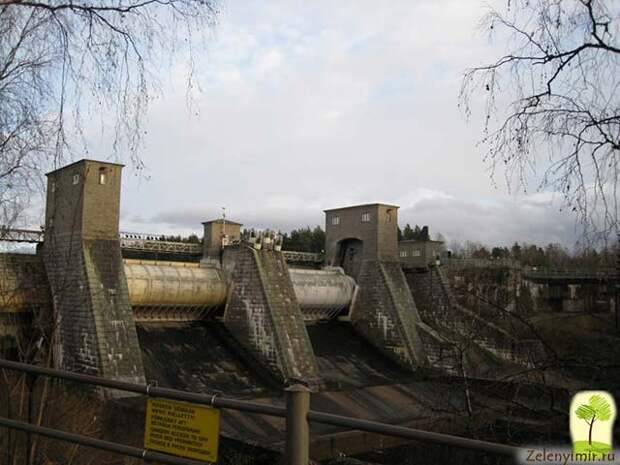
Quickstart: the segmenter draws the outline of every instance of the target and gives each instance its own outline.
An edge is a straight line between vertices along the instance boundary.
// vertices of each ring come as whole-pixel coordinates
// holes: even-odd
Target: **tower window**
[[[73,182],[72,180],[73,185],[75,185],[79,184],[80,179],[80,175],[78,174],[74,174],[73,177]]]
[[[331,222],[332,225],[339,225],[340,223],[340,217],[336,215],[332,217]]]
[[[52,181],[50,187],[50,189],[52,193],[55,192],[56,188],[56,184],[55,181]]]
[[[363,212],[361,216],[361,221],[364,222],[370,222],[370,213],[368,212]]]
[[[101,185],[105,185],[107,181],[107,175],[105,171],[105,169],[101,168],[99,172],[99,184]]]
[[[392,210],[390,209],[388,209],[386,213],[386,222],[390,223],[392,220]]]

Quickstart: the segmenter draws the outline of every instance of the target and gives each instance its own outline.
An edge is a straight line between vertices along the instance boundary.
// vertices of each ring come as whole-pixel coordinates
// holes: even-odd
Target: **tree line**
[[[577,247],[572,252],[566,247],[557,243],[550,243],[543,247],[523,242],[516,242],[511,246],[486,246],[478,242],[468,241],[463,242],[451,241],[449,245],[449,249],[453,258],[504,259],[511,259],[517,261],[522,265],[536,267],[545,267],[559,269],[593,269],[614,266],[617,252],[617,245],[599,250],[591,247]]]
[[[417,223],[413,229],[408,222],[407,223],[404,229],[398,228],[398,240],[428,240],[430,239],[428,231],[428,227],[424,226],[421,228]]]
[[[559,269],[592,269],[615,266],[617,244],[613,246],[599,250],[589,247],[581,247],[571,251],[566,247],[558,243],[550,243],[544,246],[515,241],[512,246],[504,246],[500,245],[490,246],[474,241],[459,241],[453,240],[448,244],[444,244],[444,248],[450,251],[452,258],[503,259],[512,259],[525,266],[554,268]],[[303,252],[324,253],[325,241],[325,231],[318,225],[313,228],[309,226],[294,229],[289,232],[278,232],[282,237],[282,246],[284,250]],[[427,240],[431,238],[428,227],[406,224],[404,228],[398,227],[398,240]],[[188,236],[174,235],[162,236],[163,240],[169,241],[201,244],[203,239],[194,233]],[[441,233],[436,233],[432,236],[433,240],[446,241]]]
[[[189,236],[173,235],[167,236],[165,235],[161,236],[161,240],[171,242],[193,243],[198,244],[202,244],[203,238],[195,234],[190,234]]]
[[[308,226],[302,228],[294,229],[289,233],[280,233],[283,239],[282,246],[283,250],[318,253],[324,253],[325,237],[325,231],[319,226],[315,226],[313,229]]]

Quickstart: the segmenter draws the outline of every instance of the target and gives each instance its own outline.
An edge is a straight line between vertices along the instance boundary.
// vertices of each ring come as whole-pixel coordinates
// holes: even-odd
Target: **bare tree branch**
[[[484,159],[490,163],[493,175],[502,164],[509,187],[517,187],[527,192],[531,183],[538,178],[536,190],[549,190],[561,193],[566,207],[576,213],[587,241],[605,243],[619,233],[617,188],[620,155],[620,4],[601,0],[515,0],[508,2],[505,12],[491,11],[482,19],[481,26],[506,43],[509,52],[492,63],[467,70],[462,81],[460,104],[467,116],[471,115],[473,97],[481,93],[485,95],[485,123],[482,143],[488,149]],[[494,121],[501,121],[497,127],[492,127]]]
[[[190,80],[194,61],[192,41],[206,42],[206,34],[217,18],[217,0],[120,0],[113,2],[98,0],[0,0],[0,212],[8,216],[0,222],[7,224],[9,218],[17,218],[32,194],[40,189],[42,171],[56,167],[74,155],[87,156],[91,150],[87,134],[92,131],[93,119],[98,118],[113,130],[112,153],[97,153],[98,157],[130,160],[139,170],[144,164],[140,152],[145,133],[143,128],[150,101],[159,92],[158,78],[165,70],[166,63],[173,64],[171,57],[183,53],[187,59]]]

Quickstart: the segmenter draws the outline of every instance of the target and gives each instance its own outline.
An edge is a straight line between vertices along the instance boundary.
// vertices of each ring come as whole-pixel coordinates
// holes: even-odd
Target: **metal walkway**
[[[184,254],[197,257],[202,256],[203,252],[203,248],[202,244],[194,243],[170,241],[163,240],[164,235],[156,234],[125,232],[120,232],[119,235],[122,250],[151,253],[164,254]],[[4,226],[0,226],[0,241],[30,243],[41,243],[44,239],[44,230],[15,229],[9,228]],[[287,262],[293,263],[310,264],[316,265],[323,262],[323,254],[292,251],[282,251]]]

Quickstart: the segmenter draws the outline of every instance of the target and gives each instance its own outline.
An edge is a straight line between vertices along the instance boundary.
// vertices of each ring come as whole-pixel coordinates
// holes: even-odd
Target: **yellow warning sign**
[[[147,402],[145,425],[145,448],[189,458],[212,462],[217,462],[219,432],[219,410],[205,406],[157,398],[150,398]]]

